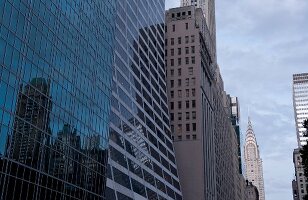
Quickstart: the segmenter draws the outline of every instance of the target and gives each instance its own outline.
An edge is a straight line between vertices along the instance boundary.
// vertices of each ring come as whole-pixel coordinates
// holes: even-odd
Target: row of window
[[[195,46],[190,46],[192,47],[185,47],[185,54],[191,54],[189,53],[194,54],[195,52]],[[174,56],[175,54],[175,49],[173,48],[171,49],[170,50],[170,56]],[[178,48],[177,51],[177,55],[182,55],[182,48]],[[165,50],[165,56],[168,56],[168,50]]]
[[[195,41],[195,35],[190,35],[192,36],[185,36],[184,40],[185,44],[192,43],[196,42]],[[170,45],[175,45],[175,38],[170,38]],[[177,44],[180,44],[178,45],[182,44],[182,37],[178,37],[177,40]],[[168,39],[165,39],[165,44],[167,47],[168,43]]]
[[[188,123],[186,124],[185,125],[185,131],[188,132],[192,131],[196,131],[196,123],[191,123],[193,124]],[[183,124],[178,124],[176,125],[177,127],[176,133],[178,134],[182,133],[183,129]],[[171,125],[171,129],[173,129],[172,131],[174,131],[174,126],[175,125]]]
[[[183,85],[187,87],[191,86],[195,86],[196,82],[196,78],[194,77],[192,78],[186,78],[185,81],[185,85]],[[178,79],[177,82],[177,87],[182,87],[182,79]],[[174,80],[170,80],[170,88],[174,88],[175,87]],[[192,75],[193,73],[193,71],[191,70],[189,70],[189,75]]]
[[[195,56],[190,56],[192,57],[185,57],[185,64],[187,65],[191,64],[195,64],[196,63]],[[182,58],[178,58],[177,61],[178,66],[182,65]],[[175,61],[174,59],[170,59],[170,66],[175,66]],[[167,66],[167,61],[166,64]]]
[[[191,102],[191,107],[194,108],[196,107],[196,101],[195,100],[191,100],[191,101],[186,101],[186,107],[189,107],[190,103]],[[177,107],[178,109],[182,109],[182,101],[178,101],[177,103]],[[170,109],[173,110],[174,110],[174,102],[170,102]]]
[[[191,111],[193,112],[185,112],[185,119],[188,120],[192,119],[196,119],[196,111]],[[178,112],[180,113],[177,113],[178,118],[177,118],[180,122],[182,119],[182,112]],[[170,120],[173,121],[174,121],[174,113],[170,113]]]

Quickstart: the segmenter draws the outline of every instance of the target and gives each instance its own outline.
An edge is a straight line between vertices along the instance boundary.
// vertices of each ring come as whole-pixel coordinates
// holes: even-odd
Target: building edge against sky
[[[49,1],[9,1],[5,0],[0,2],[0,129],[0,199],[12,199],[16,200],[33,199],[104,199],[106,179],[109,117],[110,107],[112,67],[114,43],[115,1]]]
[[[215,42],[208,29],[202,9],[191,6],[172,8],[166,12],[166,60],[168,93],[170,112],[171,130],[174,134],[175,149],[183,195],[183,199],[243,199],[245,182],[243,177],[240,173],[239,164],[238,140],[235,129],[231,123],[231,101],[225,93],[222,78],[216,60],[216,51],[213,47]],[[196,156],[191,157],[192,153]],[[190,163],[194,163],[193,167]]]

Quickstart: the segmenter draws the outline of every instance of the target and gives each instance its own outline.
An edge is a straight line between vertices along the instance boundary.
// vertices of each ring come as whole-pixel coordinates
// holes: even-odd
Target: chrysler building
[[[253,130],[252,125],[252,124],[249,117],[248,122],[248,128],[246,132],[246,136],[244,150],[245,162],[246,178],[250,183],[251,181],[253,185],[257,187],[259,194],[259,199],[261,200],[265,200],[264,189],[263,170],[262,163],[262,159],[260,158],[259,147],[256,140],[256,137]]]

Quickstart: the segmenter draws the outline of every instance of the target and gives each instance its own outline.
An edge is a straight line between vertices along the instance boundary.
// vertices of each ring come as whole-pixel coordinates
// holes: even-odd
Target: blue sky
[[[238,96],[241,104],[241,128],[244,136],[247,127],[248,107],[250,108],[250,115],[258,142],[263,160],[266,200],[292,200],[292,189],[291,184],[294,174],[292,155],[293,148],[297,147],[292,98],[292,74],[308,72],[308,0],[216,0],[216,15],[217,33],[218,59],[227,92],[234,96]],[[180,0],[166,0],[166,8],[178,7]]]

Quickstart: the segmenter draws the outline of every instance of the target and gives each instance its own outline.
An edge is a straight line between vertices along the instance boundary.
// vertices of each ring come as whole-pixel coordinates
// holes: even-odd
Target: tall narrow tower
[[[265,200],[264,189],[263,170],[262,163],[262,159],[260,158],[259,147],[257,143],[256,137],[253,130],[252,125],[252,124],[249,117],[248,122],[248,128],[246,132],[246,136],[244,150],[245,161],[246,177],[247,180],[257,187],[259,194],[259,199],[261,200]]]

